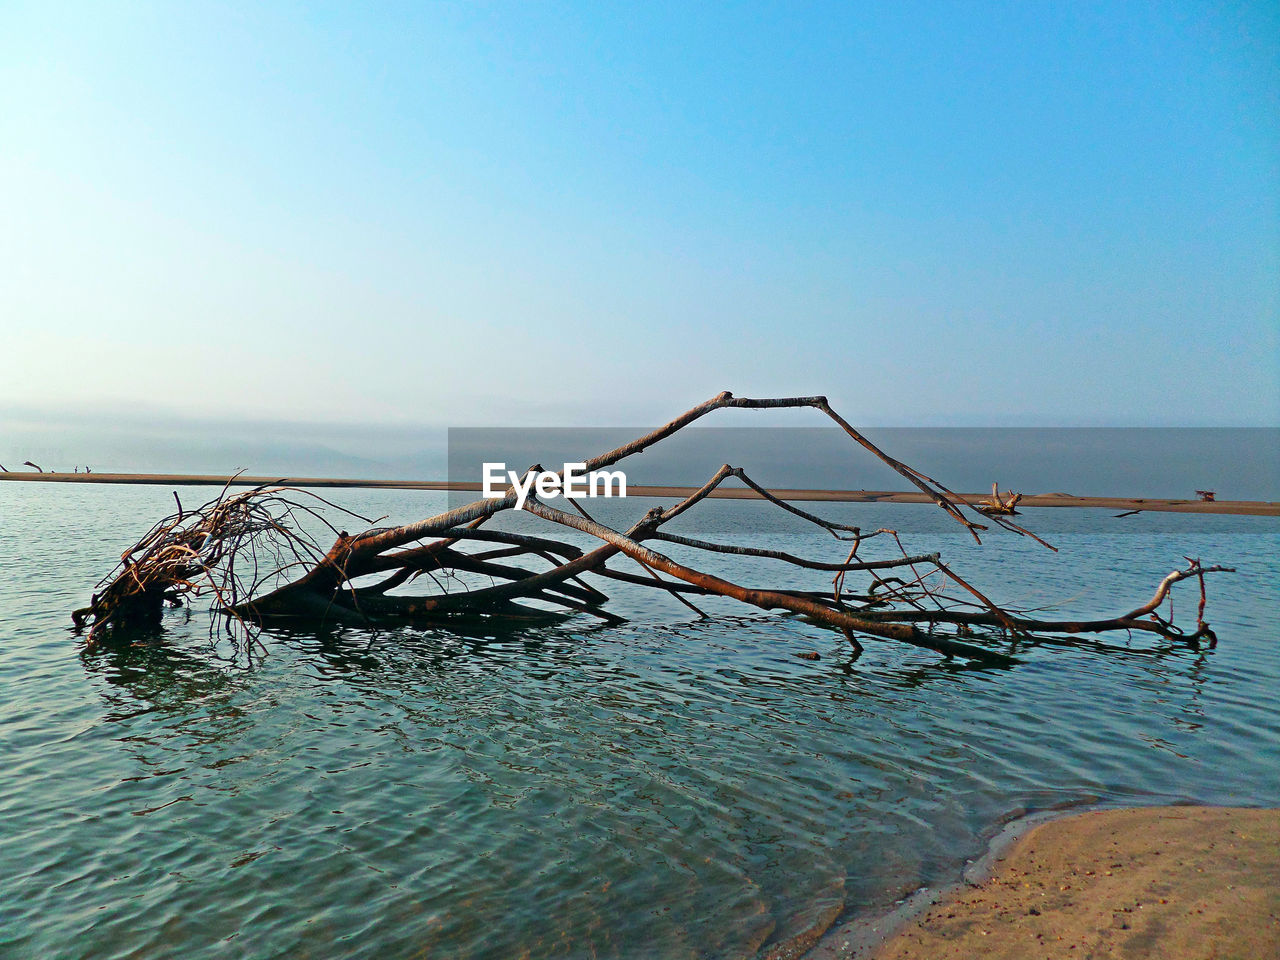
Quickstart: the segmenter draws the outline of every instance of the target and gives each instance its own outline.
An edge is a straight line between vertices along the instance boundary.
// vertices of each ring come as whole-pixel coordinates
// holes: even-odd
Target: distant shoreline
[[[176,486],[256,486],[270,484],[285,484],[298,487],[395,489],[446,492],[482,492],[480,482],[456,482],[433,480],[378,480],[310,477],[195,475],[170,474],[14,472],[0,472],[0,481],[107,484],[134,484]],[[1219,501],[1126,497],[1089,497],[1058,493],[1025,495],[1019,505],[1023,507],[1065,507],[1228,515],[1280,516],[1280,501]],[[931,503],[930,499],[921,492],[776,488],[771,491],[781,499],[791,501],[902,503]],[[630,485],[628,496],[665,498],[686,497],[698,488],[688,486]],[[760,499],[753,490],[741,488],[719,488],[710,495],[716,499]],[[961,495],[971,502],[987,497],[990,493],[967,493]]]

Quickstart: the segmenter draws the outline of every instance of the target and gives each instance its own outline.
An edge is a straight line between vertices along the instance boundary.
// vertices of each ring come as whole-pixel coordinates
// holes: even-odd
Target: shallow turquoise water
[[[1030,525],[1053,529],[1059,556],[1021,540],[993,539],[981,549],[913,507],[830,507],[867,525],[912,528],[911,547],[939,549],[1000,599],[1031,604],[1061,601],[1074,613],[1114,613],[1135,603],[1187,554],[1240,568],[1211,582],[1209,615],[1223,642],[1216,651],[1147,653],[1145,640],[1105,652],[1041,646],[1011,670],[968,670],[923,652],[875,642],[854,662],[843,638],[797,621],[721,606],[730,618],[703,623],[663,596],[619,592],[629,625],[604,629],[583,618],[544,628],[267,634],[270,655],[250,665],[208,645],[206,619],[170,613],[162,636],[128,649],[83,654],[66,616],[119,555],[172,501],[166,488],[0,485],[0,955],[18,957],[739,957],[796,934],[837,906],[848,915],[876,911],[921,884],[954,878],[1005,818],[1027,809],[1082,802],[1280,803],[1280,525],[1265,519],[1142,516],[1124,530],[1107,514],[1029,512]],[[701,530],[827,558],[839,546],[744,504],[711,503]],[[343,503],[406,520],[443,507],[443,496],[344,490]],[[720,558],[704,565],[746,582],[792,573]],[[1176,600],[1194,617],[1191,590]]]

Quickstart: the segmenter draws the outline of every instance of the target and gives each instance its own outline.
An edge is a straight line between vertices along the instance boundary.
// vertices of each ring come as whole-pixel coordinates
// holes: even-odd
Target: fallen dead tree
[[[209,599],[233,635],[277,621],[313,620],[358,624],[440,621],[461,613],[517,617],[534,615],[530,601],[616,623],[600,581],[614,581],[666,591],[702,616],[696,597],[725,597],[766,610],[783,610],[841,631],[858,652],[861,638],[892,640],[976,661],[1009,661],[1010,655],[972,640],[1136,630],[1190,643],[1216,639],[1204,619],[1204,574],[1229,569],[1193,561],[1163,579],[1151,601],[1115,618],[1042,621],[997,605],[934,554],[909,554],[893,530],[866,531],[819,517],[783,501],[752,480],[742,468],[725,464],[698,490],[670,507],[653,507],[624,531],[598,522],[572,500],[573,514],[528,494],[522,509],[548,523],[548,536],[487,529],[487,521],[517,506],[517,490],[485,499],[406,525],[370,528],[353,536],[331,524],[332,512],[373,524],[307,491],[267,485],[232,496],[227,491],[194,511],[182,508],[158,523],[129,551],[72,619],[91,645],[128,628],[159,622],[164,608]],[[849,545],[842,561],[818,561],[777,551],[692,539],[662,529],[732,478],[749,486],[768,502]],[[1003,516],[992,514],[879,449],[831,408],[824,397],[750,399],[723,393],[694,407],[661,428],[585,462],[586,471],[599,470],[631,457],[718,409],[813,408],[830,418],[855,442],[922,492],[977,540],[991,525],[1055,548]],[[807,591],[747,587],[701,571],[653,548],[662,543],[835,574],[827,589]],[[1185,631],[1157,612],[1174,584],[1190,577],[1199,581],[1200,599],[1195,630]],[[897,553],[887,558],[864,560],[858,551],[871,540],[892,543]],[[561,527],[588,535],[596,546],[587,550],[550,534]],[[424,579],[436,588],[424,595],[391,592]],[[304,529],[310,521],[335,538],[328,548]],[[845,587],[851,573],[866,579],[858,590]],[[488,585],[467,584],[462,574],[480,575]],[[632,562],[631,570],[609,564],[616,559]]]

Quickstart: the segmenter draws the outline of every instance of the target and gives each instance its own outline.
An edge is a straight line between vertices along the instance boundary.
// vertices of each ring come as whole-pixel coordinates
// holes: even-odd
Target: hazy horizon
[[[507,460],[514,469],[533,462],[558,463],[594,455],[645,433],[657,424],[624,426],[463,426],[319,423],[145,417],[137,413],[123,420],[74,413],[54,420],[9,414],[0,436],[0,465],[14,473],[29,470],[21,463],[29,459],[43,469],[69,472],[89,466],[97,473],[232,474],[412,480],[479,480],[482,462]],[[859,424],[866,434],[890,453],[959,489],[978,493],[998,479],[1006,489],[1094,496],[1191,497],[1196,489],[1215,489],[1222,499],[1280,500],[1280,428],[1194,427],[915,426]],[[757,480],[775,488],[904,489],[904,482],[835,431],[805,417],[777,418],[758,412],[724,421],[711,416],[627,463],[631,483],[699,484],[724,461],[743,467]]]

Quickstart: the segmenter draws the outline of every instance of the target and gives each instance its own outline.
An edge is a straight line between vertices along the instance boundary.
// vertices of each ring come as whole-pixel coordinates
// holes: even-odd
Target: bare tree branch
[[[460,613],[515,617],[546,616],[530,602],[617,623],[621,619],[606,609],[609,599],[588,577],[662,590],[704,617],[688,596],[722,597],[767,610],[782,610],[838,630],[860,651],[859,636],[889,640],[986,663],[1011,663],[1010,653],[969,642],[979,627],[988,640],[1137,630],[1187,642],[1216,639],[1204,619],[1204,574],[1230,570],[1192,560],[1163,579],[1150,601],[1116,618],[1048,621],[1001,607],[934,553],[910,554],[893,530],[864,531],[797,508],[754,481],[743,468],[724,463],[699,489],[670,507],[653,507],[624,531],[598,522],[571,500],[580,517],[546,504],[530,493],[523,506],[528,515],[590,537],[599,544],[588,550],[556,537],[487,529],[483,525],[518,504],[517,488],[405,525],[381,527],[307,491],[271,484],[230,496],[228,484],[214,500],[192,510],[174,496],[177,511],[151,528],[97,587],[88,606],[72,612],[77,629],[88,627],[87,643],[97,643],[116,632],[159,622],[164,607],[208,599],[230,630],[251,633],[279,618],[364,624],[435,621]],[[587,472],[618,464],[719,409],[813,408],[836,423],[849,438],[924,493],[978,542],[988,520],[999,528],[1045,542],[1002,516],[1016,512],[1017,494],[972,504],[937,481],[886,454],[833,410],[824,397],[738,398],[725,391],[642,437],[585,461]],[[812,559],[747,544],[713,542],[666,532],[662,526],[692,510],[730,478],[741,481],[770,504],[851,545],[843,560]],[[644,545],[649,540],[692,550],[744,558],[785,564],[796,570],[835,573],[828,591],[756,588],[705,573]],[[1195,577],[1201,590],[1195,630],[1187,634],[1157,612],[1176,582]],[[863,544],[876,538],[892,540],[898,555],[867,560],[858,555]],[[334,513],[369,525],[353,536],[327,518]],[[619,554],[638,564],[647,576],[616,570],[607,563]],[[327,550],[306,528],[322,528],[335,538]],[[865,589],[846,590],[850,574],[866,575]],[[407,594],[398,591],[433,584],[435,592]]]

